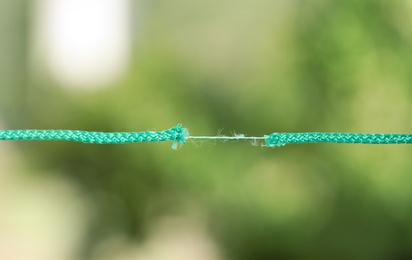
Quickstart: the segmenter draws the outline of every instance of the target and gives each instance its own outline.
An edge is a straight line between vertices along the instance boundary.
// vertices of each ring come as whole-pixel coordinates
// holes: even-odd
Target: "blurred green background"
[[[138,131],[167,129],[181,122],[193,135],[240,134],[259,136],[274,132],[329,131],[356,132],[411,133],[412,79],[412,2],[399,0],[295,1],[277,0],[218,1],[214,0],[187,1],[105,0],[17,0],[0,2],[0,126],[5,129],[75,129],[101,131]],[[377,146],[320,144],[292,145],[276,149],[256,147],[247,142],[190,142],[177,151],[172,151],[170,142],[111,146],[61,142],[2,142],[0,148],[0,259],[122,259],[217,259],[412,259],[412,146],[404,145]]]

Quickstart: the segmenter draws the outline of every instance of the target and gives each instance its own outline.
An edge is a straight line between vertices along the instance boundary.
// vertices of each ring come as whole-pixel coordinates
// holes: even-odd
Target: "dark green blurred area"
[[[144,5],[144,31],[135,35],[132,63],[127,76],[113,86],[96,92],[71,91],[30,76],[28,46],[30,24],[27,19],[30,1],[0,2],[0,108],[0,114],[6,128],[71,129],[106,131],[128,131],[163,130],[182,122],[192,135],[208,135],[241,133],[256,136],[277,132],[323,131],[405,133],[412,133],[411,107],[412,103],[412,4],[408,1],[369,0],[331,1],[170,1],[146,1]],[[30,168],[64,176],[78,185],[94,216],[84,242],[84,257],[88,257],[98,244],[114,234],[123,233],[132,241],[144,239],[150,220],[190,211],[194,207],[207,217],[205,222],[225,259],[412,259],[412,146],[385,146],[317,144],[293,145],[274,149],[257,147],[241,142],[187,144],[177,151],[171,151],[171,143],[156,143],[106,146],[61,142],[16,143]]]

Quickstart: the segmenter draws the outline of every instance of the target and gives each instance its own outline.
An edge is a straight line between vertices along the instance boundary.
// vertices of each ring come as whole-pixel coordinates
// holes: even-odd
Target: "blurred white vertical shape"
[[[130,0],[36,0],[34,7],[34,46],[37,59],[33,65],[44,66],[54,79],[63,86],[69,87],[98,89],[112,83],[121,77],[127,68],[131,45],[131,20],[131,5]]]

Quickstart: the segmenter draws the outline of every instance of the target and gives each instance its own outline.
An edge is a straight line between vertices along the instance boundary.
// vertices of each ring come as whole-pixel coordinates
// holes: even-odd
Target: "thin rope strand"
[[[214,140],[262,140],[266,138],[264,137],[255,137],[237,136],[189,136],[185,139],[195,139]]]

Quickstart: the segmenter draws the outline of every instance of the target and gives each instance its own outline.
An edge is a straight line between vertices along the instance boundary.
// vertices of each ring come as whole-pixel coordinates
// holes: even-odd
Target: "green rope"
[[[0,140],[60,140],[99,144],[119,144],[139,142],[147,142],[174,141],[172,148],[177,149],[178,144],[186,144],[186,139],[209,140],[220,140],[224,141],[233,140],[251,140],[256,143],[264,139],[267,147],[283,146],[287,144],[316,143],[340,143],[363,144],[408,144],[412,143],[412,134],[371,134],[349,133],[274,133],[260,137],[248,137],[244,135],[226,136],[189,136],[188,131],[180,124],[169,129],[157,132],[153,131],[139,132],[94,132],[74,130],[0,130]]]
[[[359,144],[408,144],[412,143],[412,134],[371,134],[349,133],[319,133],[313,132],[311,133],[274,133],[265,136],[266,145],[270,147],[277,146],[283,146],[287,144],[315,143],[336,143]]]
[[[139,132],[94,132],[74,130],[0,130],[0,140],[43,140],[47,141],[52,140],[74,141],[78,142],[98,144],[120,144],[138,142],[149,142],[170,141],[174,141],[172,148],[176,149],[179,143],[184,144],[187,133],[186,129],[182,128],[180,124],[175,127],[165,130],[157,132],[153,131]]]

